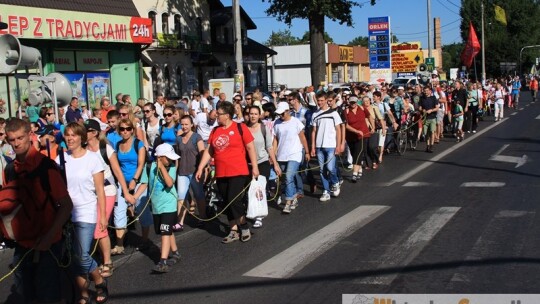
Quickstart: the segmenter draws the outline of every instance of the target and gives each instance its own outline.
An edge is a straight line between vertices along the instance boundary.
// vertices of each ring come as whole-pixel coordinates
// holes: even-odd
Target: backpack
[[[7,165],[5,171],[5,184],[0,190],[0,226],[2,234],[6,239],[14,241],[25,247],[29,248],[33,246],[35,241],[46,233],[52,225],[55,219],[57,206],[50,195],[51,188],[48,171],[52,169],[60,171],[56,163],[51,159],[44,157],[36,168],[32,171],[20,175],[15,172],[14,162]],[[37,190],[41,187],[41,191]]]

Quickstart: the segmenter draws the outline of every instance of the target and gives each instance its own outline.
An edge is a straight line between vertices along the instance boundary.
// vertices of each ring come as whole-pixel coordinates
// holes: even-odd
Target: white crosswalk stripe
[[[279,278],[286,278],[293,275],[344,238],[370,222],[391,208],[387,206],[371,205],[369,206],[360,206],[340,218],[314,233],[263,263],[244,274],[244,276],[256,277]]]
[[[435,209],[427,210],[420,215],[417,221],[401,234],[398,241],[389,246],[385,252],[375,261],[370,263],[375,267],[395,267],[404,266],[410,263],[429,243],[433,238],[453,217],[460,209],[460,207],[442,207]],[[361,284],[388,285],[396,278],[398,274],[365,278],[357,282]]]

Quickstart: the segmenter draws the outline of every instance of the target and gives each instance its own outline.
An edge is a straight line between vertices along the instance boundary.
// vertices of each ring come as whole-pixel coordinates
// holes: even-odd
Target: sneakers
[[[152,269],[154,272],[161,273],[167,273],[169,270],[169,266],[165,263],[160,262]]]
[[[323,193],[319,200],[322,202],[325,202],[331,199],[331,198],[329,193],[325,191],[324,193],[323,191]]]
[[[278,206],[282,204],[283,202],[281,196],[279,196],[277,200],[277,204]]]
[[[179,252],[177,251],[168,257],[167,261],[167,265],[174,265],[179,262],[181,257]]]
[[[290,214],[292,210],[291,207],[292,204],[286,204],[282,211],[282,213],[286,214]]]
[[[257,218],[255,222],[252,227],[255,228],[261,228],[263,224],[262,222],[262,218]]]
[[[334,185],[333,184],[331,192],[332,196],[336,197],[339,196],[340,192],[340,189],[341,183],[338,183]]]
[[[477,131],[475,130],[473,130],[472,133],[477,133]]]
[[[294,198],[291,204],[291,210],[295,210],[297,208],[298,204],[298,199],[296,198]]]
[[[222,243],[226,244],[231,243],[240,239],[239,237],[239,233],[237,231],[233,230],[231,230],[229,234],[229,235],[222,239]]]

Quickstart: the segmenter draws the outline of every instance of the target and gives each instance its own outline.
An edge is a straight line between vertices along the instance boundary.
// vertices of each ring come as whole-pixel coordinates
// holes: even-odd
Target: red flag
[[[480,50],[481,46],[476,33],[472,24],[472,22],[470,22],[470,24],[468,40],[463,51],[461,55],[461,60],[464,64],[466,67],[470,67],[473,61],[473,58],[477,55]]]

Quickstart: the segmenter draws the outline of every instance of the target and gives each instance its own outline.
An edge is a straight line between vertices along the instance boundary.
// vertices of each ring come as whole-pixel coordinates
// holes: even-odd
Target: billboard
[[[376,17],[368,18],[368,35],[369,39],[368,44],[369,52],[370,74],[370,82],[374,83],[377,82],[390,82],[392,78],[391,59],[390,27],[390,20],[388,16],[384,17]]]

